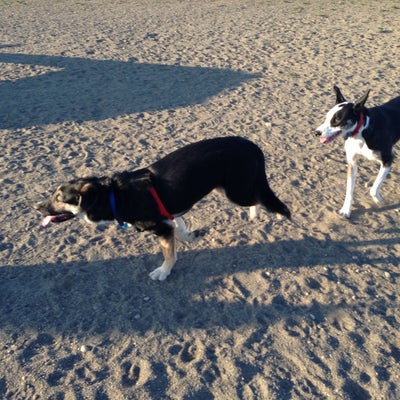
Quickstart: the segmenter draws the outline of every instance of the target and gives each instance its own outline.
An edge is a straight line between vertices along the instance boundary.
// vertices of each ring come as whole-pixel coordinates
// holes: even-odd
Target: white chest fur
[[[347,160],[348,163],[354,163],[359,156],[363,156],[370,160],[380,161],[380,156],[379,152],[369,149],[364,139],[361,134],[360,134],[355,137],[348,138],[345,142],[345,148]]]

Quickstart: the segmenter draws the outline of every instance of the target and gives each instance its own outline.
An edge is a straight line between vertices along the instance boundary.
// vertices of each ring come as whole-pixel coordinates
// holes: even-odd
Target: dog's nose
[[[321,136],[322,132],[318,130],[315,130],[314,132],[315,136],[319,136],[317,137]]]

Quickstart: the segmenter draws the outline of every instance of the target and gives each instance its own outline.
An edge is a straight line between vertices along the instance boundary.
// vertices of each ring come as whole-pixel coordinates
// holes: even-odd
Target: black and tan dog
[[[290,211],[276,196],[269,187],[266,177],[264,156],[260,148],[248,140],[238,137],[225,137],[205,140],[188,145],[171,153],[148,167],[130,172],[117,173],[109,177],[93,177],[76,179],[60,186],[50,200],[39,204],[35,207],[45,216],[41,225],[46,226],[51,222],[62,222],[77,216],[91,223],[117,220],[121,225],[128,224],[135,226],[139,231],[148,230],[159,236],[164,258],[164,263],[149,274],[153,280],[165,280],[176,261],[175,240],[192,240],[205,233],[201,231],[188,232],[181,216],[192,208],[194,204],[214,189],[221,189],[231,201],[241,206],[250,206],[250,218],[257,216],[259,205],[270,211],[281,214],[290,219]]]

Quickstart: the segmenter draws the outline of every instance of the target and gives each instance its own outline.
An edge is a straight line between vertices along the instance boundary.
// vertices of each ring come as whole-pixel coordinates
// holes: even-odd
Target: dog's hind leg
[[[383,182],[390,171],[390,166],[384,166],[382,163],[378,174],[370,190],[370,194],[372,197],[375,203],[378,203],[382,201],[382,198],[380,194],[380,190],[383,183]]]
[[[175,244],[175,237],[173,231],[171,235],[165,236],[160,236],[160,243],[164,257],[164,261],[162,265],[154,270],[149,274],[150,278],[154,280],[158,280],[162,281],[166,279],[171,272],[172,268],[176,262],[177,258]]]
[[[258,216],[259,212],[260,206],[258,203],[257,205],[251,206],[249,209],[249,216],[250,220],[253,220]]]
[[[265,177],[265,179],[259,183],[259,189],[260,205],[264,206],[267,210],[272,212],[277,213],[286,217],[290,220],[291,219],[291,215],[290,211],[286,205],[278,198],[269,186],[267,181]]]
[[[346,218],[350,218],[352,204],[353,202],[353,197],[355,184],[357,173],[357,165],[355,161],[351,163],[348,163],[347,168],[347,174],[346,193],[344,203],[342,207],[339,212],[341,216]]]
[[[177,240],[182,241],[188,241],[190,242],[195,240],[205,235],[206,231],[202,229],[203,230],[188,231],[184,222],[182,218],[177,216],[174,220],[175,224],[175,233]]]

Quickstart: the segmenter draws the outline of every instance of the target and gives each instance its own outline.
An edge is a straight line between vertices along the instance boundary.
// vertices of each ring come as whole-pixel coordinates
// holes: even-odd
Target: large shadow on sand
[[[0,129],[12,129],[68,121],[98,120],[133,113],[170,109],[198,104],[226,89],[233,88],[250,79],[255,78],[259,75],[224,69],[140,63],[129,61],[102,60],[56,56],[0,53],[0,63],[30,66],[22,74],[31,76],[0,82]],[[48,67],[48,70],[40,70],[37,66]]]
[[[115,331],[144,333],[162,328],[167,332],[185,329],[223,327],[233,329],[258,323],[269,324],[297,313],[304,314],[325,315],[336,305],[315,303],[311,306],[294,306],[286,302],[280,293],[284,283],[263,271],[267,268],[288,268],[291,272],[301,267],[311,268],[325,266],[324,278],[336,284],[340,279],[340,270],[357,259],[359,263],[398,262],[394,260],[367,256],[364,250],[396,243],[395,239],[379,239],[372,241],[327,242],[309,237],[300,240],[282,240],[274,243],[228,248],[181,252],[180,259],[169,278],[163,282],[150,281],[148,273],[161,262],[161,255],[145,254],[139,257],[124,257],[108,260],[71,262],[54,265],[46,263],[26,266],[0,265],[0,329],[16,329],[61,332],[72,335],[81,333],[98,334]],[[249,303],[246,299],[252,296],[234,275],[243,272],[249,272],[260,271],[259,279],[265,279],[271,298],[271,304]],[[229,285],[242,294],[233,301],[225,301],[214,294],[226,286],[225,279],[229,276],[233,280]],[[309,282],[309,290],[320,290],[320,283],[314,280]],[[370,292],[372,300],[376,293]]]

